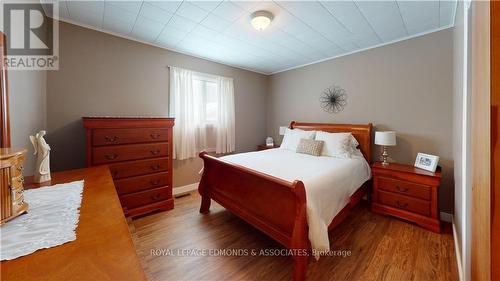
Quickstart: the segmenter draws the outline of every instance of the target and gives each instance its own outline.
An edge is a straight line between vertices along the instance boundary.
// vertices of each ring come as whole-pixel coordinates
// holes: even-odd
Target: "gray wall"
[[[47,73],[47,109],[48,139],[53,148],[53,170],[62,170],[83,167],[85,163],[85,134],[81,121],[82,116],[96,115],[145,116],[168,116],[169,74],[167,64],[213,74],[234,77],[236,122],[236,150],[240,152],[254,150],[258,144],[263,142],[265,137],[267,77],[263,75],[196,58],[87,29],[61,22],[60,27],[60,70]],[[181,186],[198,181],[198,172],[202,162],[196,159],[174,163],[174,186]]]
[[[453,212],[453,167],[452,138],[453,56],[452,28],[439,32],[308,66],[276,74],[271,76],[267,110],[268,118],[267,133],[278,138],[278,126],[286,125],[292,120],[319,122],[344,123],[373,123],[376,130],[395,130],[397,134],[397,146],[388,150],[394,161],[401,163],[413,164],[417,153],[422,152],[440,156],[439,164],[443,167],[443,178],[440,190],[440,211]],[[333,83],[347,90],[348,103],[343,112],[336,114],[325,113],[320,107],[319,100],[322,91]],[[378,159],[380,148],[374,145],[373,159]]]
[[[8,79],[10,91],[9,101],[10,111],[11,133],[12,146],[26,148],[28,149],[24,166],[24,175],[33,175],[35,158],[33,155],[33,148],[28,135],[33,135],[37,132],[46,128],[46,71],[37,71],[13,70],[8,72]]]

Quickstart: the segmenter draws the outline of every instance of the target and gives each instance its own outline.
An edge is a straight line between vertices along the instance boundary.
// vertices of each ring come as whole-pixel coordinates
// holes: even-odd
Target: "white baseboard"
[[[191,192],[192,191],[197,190],[199,182],[197,182],[192,184],[191,184],[173,188],[173,195],[176,196]]]
[[[457,263],[457,267],[459,278],[460,281],[463,281],[463,271],[461,255],[460,249],[458,244],[459,242],[457,239],[456,227],[454,222],[452,219],[452,225],[454,244],[455,250]]]
[[[440,220],[446,222],[450,222],[451,224],[453,217],[453,215],[449,213],[444,212],[440,212]]]

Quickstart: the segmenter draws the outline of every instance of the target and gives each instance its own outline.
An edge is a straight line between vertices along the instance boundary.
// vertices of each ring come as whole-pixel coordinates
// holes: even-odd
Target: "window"
[[[197,103],[201,103],[198,108],[204,109],[204,111],[198,113],[200,114],[199,119],[202,123],[202,125],[213,125],[217,124],[218,117],[218,113],[219,105],[218,107],[217,88],[217,82],[214,78],[198,74],[193,76],[193,86],[194,96],[199,98],[194,101]]]
[[[171,66],[170,71],[170,115],[175,118],[173,149],[173,158],[181,160],[196,157],[201,150],[215,151],[217,153],[226,153],[235,151],[235,119],[233,78],[231,78],[196,72]]]

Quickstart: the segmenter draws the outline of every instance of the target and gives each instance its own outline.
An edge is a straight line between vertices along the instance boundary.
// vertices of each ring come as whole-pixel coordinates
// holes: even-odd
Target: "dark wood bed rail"
[[[302,181],[289,182],[245,167],[235,164],[229,163],[209,155],[202,151],[199,155],[204,162],[204,170],[199,186],[199,192],[202,198],[200,213],[207,214],[210,210],[211,198],[236,215],[277,241],[287,248],[292,249],[300,249],[296,253],[310,252],[311,248],[308,236],[305,187]],[[351,132],[359,143],[359,148],[369,163],[371,158],[372,124],[356,125],[291,122],[290,128],[297,128],[305,130],[319,130],[329,132]],[[351,209],[366,193],[369,188],[369,182],[365,182],[351,197],[350,203],[329,223],[329,230],[341,223]],[[305,280],[307,271],[308,255],[293,255],[294,263],[293,280],[298,281]]]
[[[298,229],[294,229],[296,225],[304,223],[306,228],[305,210],[306,198],[304,184],[300,181],[290,182],[234,164],[227,163],[202,151],[199,156],[203,159],[204,163],[203,175],[199,185],[199,192],[202,197],[201,213],[208,213],[210,205],[210,199],[213,199],[235,214],[240,217],[288,248],[292,248],[292,238],[295,230],[297,236]],[[241,194],[238,198],[230,197],[229,194]],[[281,200],[268,200],[271,198],[278,198]]]

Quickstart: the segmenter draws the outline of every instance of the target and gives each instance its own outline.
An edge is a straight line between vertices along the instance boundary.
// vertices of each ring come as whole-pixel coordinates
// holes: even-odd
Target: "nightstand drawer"
[[[393,193],[388,192],[380,191],[378,195],[379,197],[379,202],[382,204],[398,208],[399,209],[405,210],[427,216],[431,215],[430,214],[430,202],[425,200],[415,199]]]
[[[422,199],[429,200],[431,199],[431,190],[430,186],[423,185],[410,182],[384,177],[378,177],[378,185],[379,189],[387,191],[405,195]]]

